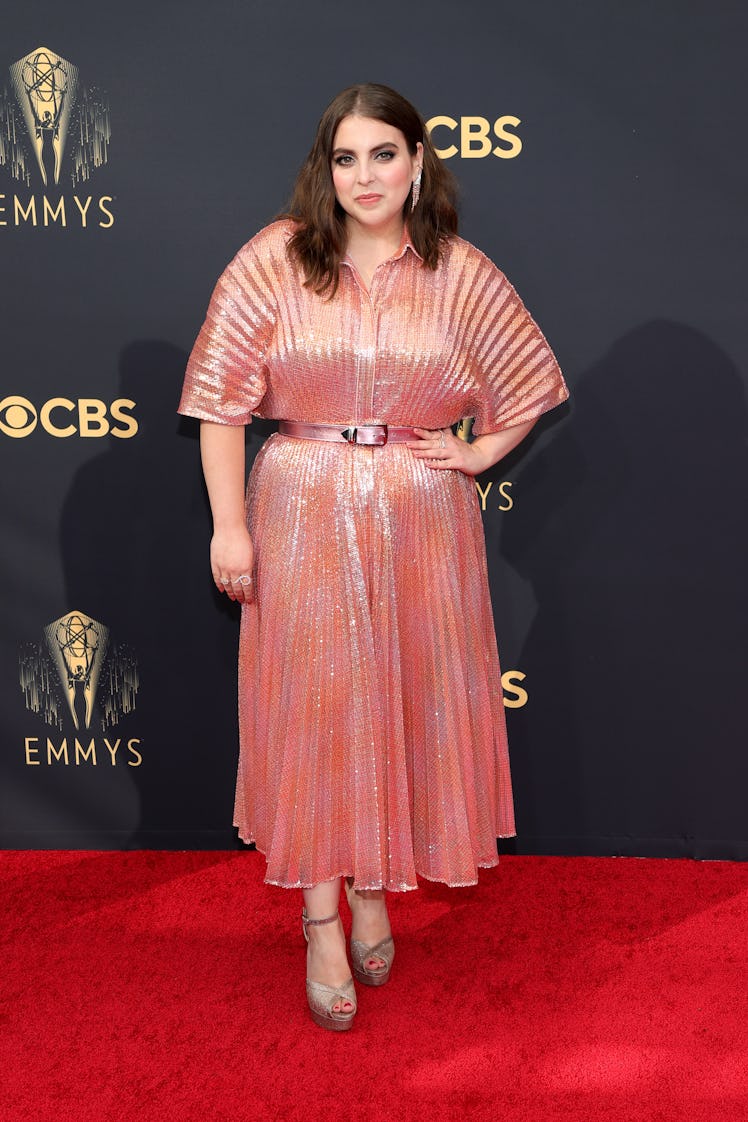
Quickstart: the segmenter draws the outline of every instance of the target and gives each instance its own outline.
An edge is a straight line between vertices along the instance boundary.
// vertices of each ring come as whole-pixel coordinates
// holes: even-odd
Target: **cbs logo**
[[[65,438],[77,435],[84,438],[101,437],[108,435],[124,439],[133,437],[138,432],[138,422],[131,414],[136,402],[124,398],[115,400],[109,405],[98,399],[82,398],[75,401],[62,397],[56,397],[48,400],[38,409],[26,398],[18,396],[9,396],[0,401],[0,432],[9,437],[18,438],[29,436],[39,424],[45,432],[54,437]]]
[[[458,120],[442,114],[429,119],[426,124],[438,157],[445,160],[459,154],[462,159],[486,157],[490,154],[503,159],[516,158],[522,149],[522,139],[513,132],[520,123],[520,119],[510,115],[504,115],[491,122],[487,118],[476,116],[463,116]],[[450,141],[444,146],[445,139]]]

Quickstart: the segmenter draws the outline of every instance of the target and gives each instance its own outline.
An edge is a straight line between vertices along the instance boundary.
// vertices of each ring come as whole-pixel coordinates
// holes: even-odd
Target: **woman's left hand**
[[[426,460],[426,466],[436,469],[446,468],[460,471],[469,476],[476,476],[495,464],[516,447],[532,428],[536,419],[528,421],[496,431],[482,434],[469,443],[455,436],[450,428],[431,430],[413,427],[419,440],[406,442],[415,457]]]
[[[475,442],[471,444],[455,436],[450,428],[435,430],[428,430],[420,428],[413,428],[419,439],[415,441],[408,441],[407,446],[411,448],[415,457],[425,460],[427,466],[436,469],[447,469],[458,470],[470,476],[478,475],[491,465],[491,461],[482,448]]]

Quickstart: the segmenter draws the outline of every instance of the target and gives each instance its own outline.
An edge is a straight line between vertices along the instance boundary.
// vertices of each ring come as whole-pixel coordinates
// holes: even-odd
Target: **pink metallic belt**
[[[379,446],[394,442],[403,442],[418,439],[412,427],[384,425],[362,425],[343,428],[333,424],[310,423],[282,420],[279,426],[279,432],[284,435],[299,438],[350,443],[362,445]]]

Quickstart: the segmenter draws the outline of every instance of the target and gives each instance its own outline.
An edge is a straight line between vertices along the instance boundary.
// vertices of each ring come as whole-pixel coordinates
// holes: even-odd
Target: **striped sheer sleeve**
[[[479,405],[472,430],[476,435],[496,431],[532,420],[564,401],[569,394],[556,359],[544,336],[510,282],[488,259],[484,258],[485,266],[477,282],[478,292],[472,318],[471,358],[479,387]]]
[[[178,412],[203,420],[234,425],[247,424],[263,397],[266,387],[266,357],[273,334],[276,314],[269,272],[250,241],[239,252],[220,277],[213,292],[205,319],[189,358]]]

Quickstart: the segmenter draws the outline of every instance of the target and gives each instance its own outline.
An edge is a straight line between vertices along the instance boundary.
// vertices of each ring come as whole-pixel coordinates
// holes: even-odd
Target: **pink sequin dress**
[[[243,606],[239,660],[240,756],[234,824],[267,858],[266,881],[286,887],[309,886],[343,875],[354,875],[357,886],[401,890],[417,888],[417,875],[454,886],[476,883],[478,868],[497,864],[496,839],[515,832],[499,665],[490,603],[482,522],[474,479],[456,471],[431,469],[400,442],[377,448],[272,435],[257,454],[247,489],[247,517],[256,552],[256,602]],[[568,393],[551,350],[509,282],[483,254],[461,238],[452,239],[436,272],[425,267],[406,234],[397,253],[376,270],[368,293],[350,261],[343,262],[337,295],[329,301],[304,288],[285,251],[292,224],[283,220],[266,228],[245,245],[220,277],[189,361],[179,412],[208,421],[239,425],[259,417],[351,425],[372,423],[440,429],[473,415],[476,435],[530,420],[564,400]]]

